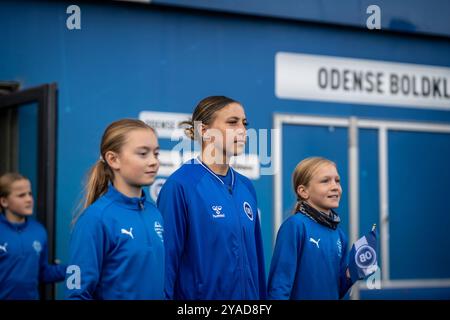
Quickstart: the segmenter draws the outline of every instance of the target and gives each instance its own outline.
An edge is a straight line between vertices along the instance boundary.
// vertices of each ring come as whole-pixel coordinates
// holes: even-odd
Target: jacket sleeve
[[[339,297],[340,299],[344,298],[347,293],[347,292],[353,284],[352,280],[346,276],[347,271],[349,255],[348,257],[348,242],[344,234],[342,233],[341,232],[342,248],[342,255],[340,263],[340,278]]]
[[[95,298],[94,293],[97,287],[103,266],[104,254],[106,252],[107,240],[107,236],[105,228],[99,218],[89,212],[85,212],[78,220],[75,226],[70,242],[70,252],[69,269],[79,271],[79,279],[73,278],[78,276],[77,274],[67,274],[66,287],[66,299],[77,300],[90,300]]]
[[[47,235],[45,232],[45,239],[42,245],[42,250],[39,261],[39,280],[42,282],[49,283],[63,281],[65,277],[67,265],[51,264],[48,263],[48,250],[47,239]]]
[[[187,205],[182,186],[175,181],[168,179],[160,192],[157,201],[157,205],[163,217],[165,228],[164,234],[165,256],[165,293],[166,299],[174,299],[175,287],[178,276],[178,272],[180,261],[184,248],[187,231]]]
[[[267,290],[266,279],[265,266],[264,251],[262,238],[260,221],[259,214],[256,214],[255,233],[255,239],[257,252],[258,264],[259,289],[260,295],[260,299],[263,300],[267,299]]]
[[[287,219],[282,225],[278,233],[270,268],[268,286],[268,299],[285,300],[290,299],[293,286],[296,275],[297,265],[300,256],[299,251],[301,247],[302,231],[293,219]]]

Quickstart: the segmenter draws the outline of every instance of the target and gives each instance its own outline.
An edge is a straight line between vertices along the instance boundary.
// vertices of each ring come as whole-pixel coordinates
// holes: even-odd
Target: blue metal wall
[[[387,30],[416,33],[420,33],[449,36],[450,32],[448,17],[450,10],[450,3],[445,0],[405,0],[346,0],[338,2],[334,0],[232,0],[217,0],[213,1],[195,0],[152,0],[153,3],[184,7],[248,14],[260,16],[277,17],[289,19],[352,26],[365,28],[367,15],[365,10],[372,5],[377,5],[380,9],[382,15],[381,24],[383,30]]]
[[[18,4],[14,1],[5,1],[0,6],[0,79],[19,80],[26,87],[57,81],[59,88],[57,194],[57,256],[63,261],[67,260],[71,214],[80,196],[83,178],[88,169],[98,158],[99,140],[106,125],[119,118],[136,117],[143,110],[182,112],[189,113],[200,99],[208,95],[225,94],[243,102],[252,128],[272,128],[273,112],[280,112],[335,116],[355,116],[367,118],[425,121],[450,123],[450,112],[443,111],[309,101],[281,100],[274,96],[274,61],[276,52],[281,51],[316,54],[443,66],[450,66],[450,41],[446,38],[436,38],[317,24],[297,21],[265,18],[153,6],[133,5],[118,3],[79,3],[82,13],[82,30],[69,31],[66,27],[66,9],[70,2],[23,1]],[[318,148],[327,137],[327,132],[316,131],[308,143],[304,142],[299,128],[285,128],[293,132],[286,141],[287,145],[296,145],[289,157],[293,160],[304,143],[307,151],[298,155],[325,150],[337,161],[347,187],[347,149],[337,147],[347,138],[344,132],[335,133],[336,148]],[[255,182],[261,212],[267,267],[270,262],[272,246],[273,176],[263,176]],[[425,152],[414,153],[415,142],[395,157],[390,164],[394,175],[401,180],[408,168],[421,173],[424,180],[430,178],[424,171],[429,163],[437,160],[424,157]],[[398,277],[423,276],[420,270],[430,269],[431,275],[450,278],[449,253],[438,267],[427,261],[419,271],[408,271],[406,251],[399,249],[392,272]],[[448,190],[448,170],[446,166],[450,159],[450,150],[447,138],[438,164],[440,172],[445,170],[445,176],[437,175],[432,188]],[[369,177],[377,177],[377,157],[368,155],[376,149],[369,146],[377,141],[373,132],[365,132],[362,139],[368,143],[361,146],[369,151],[362,154],[370,165]],[[431,219],[427,233],[438,225],[450,226],[448,206],[422,204],[421,211],[442,212],[442,221]],[[425,214],[407,220],[414,222],[393,235],[392,241],[400,241],[404,233],[413,233],[418,240],[424,236],[416,226],[425,218]],[[377,217],[377,201],[365,193],[360,204],[367,207],[371,214],[361,224],[370,225],[370,217]],[[399,189],[392,194],[398,201],[398,206],[407,205],[410,194],[403,193]],[[348,226],[347,199],[345,195],[341,209],[345,226]],[[413,244],[419,250],[441,250],[427,246],[419,241]],[[289,204],[294,199],[290,189],[285,189],[285,202]],[[444,248],[450,253],[449,236],[442,238]],[[367,184],[377,200],[378,188],[372,184]],[[162,149],[170,148],[171,141],[161,140]],[[425,137],[414,137],[413,141],[429,143]],[[294,166],[295,160],[285,164],[285,172]],[[424,259],[436,256],[437,252],[423,254]],[[419,185],[415,185],[413,196],[417,198]],[[393,134],[393,140],[402,139],[401,134]]]

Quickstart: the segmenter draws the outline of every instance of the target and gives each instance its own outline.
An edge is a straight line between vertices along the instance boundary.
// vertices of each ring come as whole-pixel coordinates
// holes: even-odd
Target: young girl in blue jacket
[[[31,217],[33,213],[33,198],[30,181],[25,177],[17,173],[6,173],[0,177],[0,300],[18,299],[22,300],[39,299],[39,292],[38,288],[39,282],[50,283],[64,280],[66,269],[65,265],[48,264],[47,233],[43,226]]]
[[[195,109],[191,121],[185,122],[187,136],[201,143],[201,157],[189,160],[168,178],[160,192],[157,202],[165,221],[166,271],[165,293],[167,298],[184,300],[189,299],[256,299],[265,298],[266,290],[262,241],[255,189],[250,180],[236,172],[229,165],[231,157],[242,153],[245,145],[247,120],[243,107],[240,103],[223,96],[212,96],[202,100]]]
[[[301,161],[297,166],[293,174],[293,181],[294,191],[298,199],[294,215],[288,218],[282,225],[278,233],[274,253],[272,258],[269,276],[268,294],[270,299],[290,299],[294,300],[307,299],[341,299],[352,285],[347,268],[347,238],[339,226],[340,218],[334,210],[338,207],[342,192],[339,175],[335,163],[324,158],[312,157]]]
[[[86,191],[85,209],[76,222],[70,242],[70,264],[68,271],[66,295],[68,299],[163,299],[164,267],[163,224],[161,216],[157,208],[148,201],[142,187],[152,184],[159,168],[158,156],[159,152],[158,140],[153,129],[140,120],[123,119],[109,125],[103,135],[100,148],[100,158],[90,171]]]

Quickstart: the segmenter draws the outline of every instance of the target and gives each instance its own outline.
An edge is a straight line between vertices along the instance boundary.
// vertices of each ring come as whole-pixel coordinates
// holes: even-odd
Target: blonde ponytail
[[[109,183],[112,182],[113,176],[112,170],[110,168],[103,160],[98,160],[96,164],[92,167],[88,175],[88,179],[86,184],[85,193],[86,191],[84,206],[83,204],[83,209],[87,208],[90,205],[97,200],[101,196],[106,193]]]

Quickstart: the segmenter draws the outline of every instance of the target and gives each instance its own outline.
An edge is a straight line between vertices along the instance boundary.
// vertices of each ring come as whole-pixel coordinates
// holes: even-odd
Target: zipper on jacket
[[[147,242],[147,247],[152,247],[152,243],[149,236],[148,231],[149,227],[148,229],[145,222],[145,220],[142,215],[144,214],[144,205],[143,201],[140,200],[139,203],[139,207],[140,209],[138,213],[142,225],[144,230]]]
[[[240,271],[242,299],[245,299],[245,285],[244,280],[245,276],[244,271],[244,249],[243,229],[239,211],[236,205],[235,200],[233,196],[233,189],[236,183],[234,174],[233,170],[230,165],[229,170],[231,170],[232,178],[232,182],[231,186],[225,184],[213,171],[203,164],[201,160],[197,158],[198,163],[204,167],[208,171],[218,180],[219,180],[225,189],[229,192],[229,196],[232,202],[235,209],[236,217],[238,220],[239,227],[240,243],[239,249],[240,253]]]
[[[240,299],[244,300],[247,299],[245,295],[246,294],[245,289],[245,284],[244,280],[245,276],[244,271],[244,249],[243,249],[245,246],[243,236],[243,229],[239,211],[237,206],[236,205],[234,197],[230,194],[229,198],[230,197],[232,202],[235,209],[236,217],[238,221],[239,226],[240,246],[239,245],[240,253],[240,274],[242,290],[241,289],[242,294],[242,298]]]
[[[21,256],[24,256],[25,254],[24,246],[23,242],[23,238],[22,231],[23,230],[17,229],[20,245],[21,252]]]

